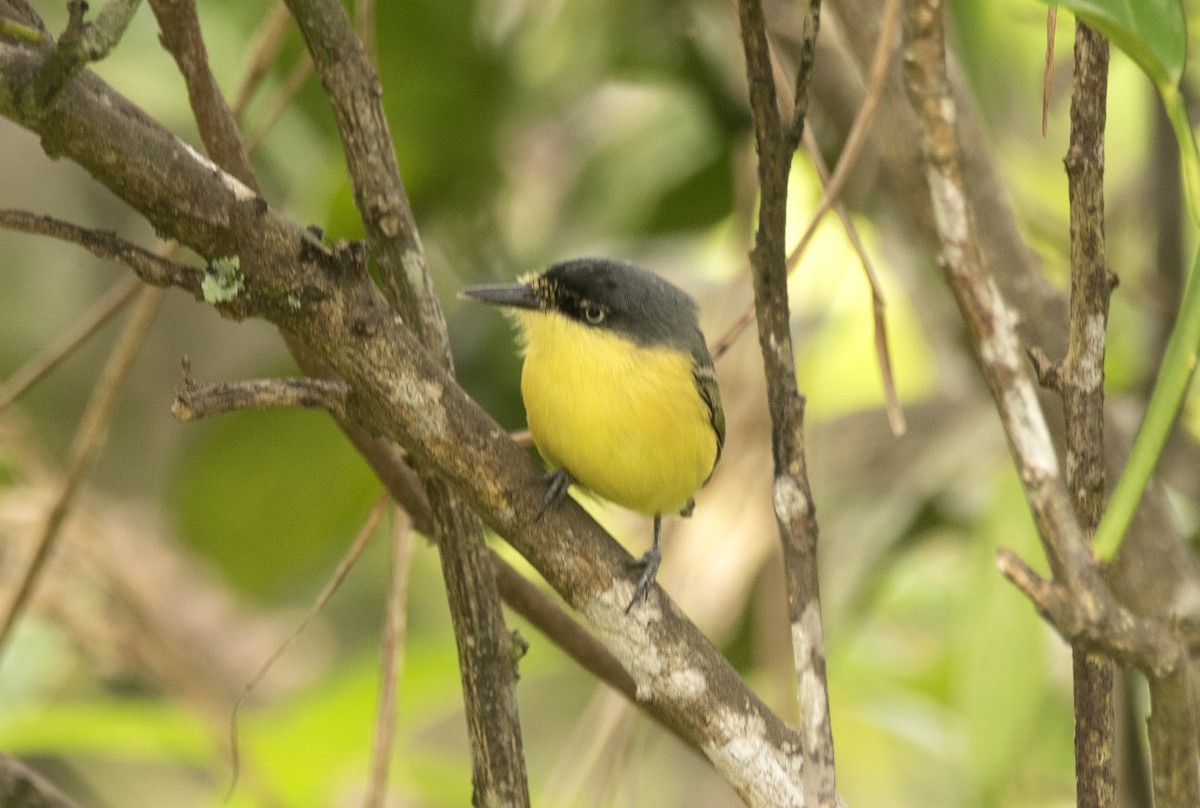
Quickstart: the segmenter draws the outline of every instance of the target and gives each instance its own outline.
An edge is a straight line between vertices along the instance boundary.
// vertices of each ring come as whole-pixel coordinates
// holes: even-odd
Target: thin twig
[[[904,435],[907,429],[903,411],[895,384],[886,325],[886,303],[881,285],[871,260],[855,226],[844,205],[839,198],[834,204],[834,209],[853,248],[858,256],[871,291],[874,328],[873,332],[876,361],[880,371],[885,401],[885,408],[892,433],[897,437]],[[828,184],[828,170],[810,127],[804,134],[804,144],[822,183]],[[789,272],[795,267],[789,256]]]
[[[184,377],[171,411],[178,420],[190,421],[235,411],[287,408],[321,409],[340,419],[346,418],[346,401],[350,389],[343,381],[306,378],[267,379],[209,384],[199,384],[191,378],[190,365],[186,357],[183,362]]]
[[[266,658],[238,696],[230,713],[229,734],[232,773],[229,794],[237,787],[240,773],[239,731],[238,727],[240,711],[247,698],[279,659],[325,606],[340,586],[362,553],[385,511],[390,498],[385,494],[379,497],[347,551],[322,589],[295,627]]]
[[[874,324],[874,343],[882,380],[889,423],[894,435],[901,436],[906,430],[903,413],[895,388],[889,353],[884,312],[885,305],[880,286],[857,233],[839,200],[841,192],[863,149],[886,84],[888,69],[895,46],[901,0],[888,0],[871,64],[864,98],[848,134],[832,176],[828,176],[810,131],[805,128],[804,137],[807,149],[816,166],[823,185],[822,198],[805,231],[787,256],[788,273],[795,270],[825,214],[831,209],[836,210],[851,243],[858,253],[871,286]],[[714,344],[712,352],[714,359],[719,359],[754,320],[755,305],[751,304]],[[771,50],[772,74],[778,84],[789,81],[788,76]],[[785,117],[794,117],[794,110],[784,109]],[[781,93],[781,99],[789,99],[789,94]]]
[[[150,4],[159,23],[161,43],[173,57],[186,83],[189,101],[201,138],[210,157],[220,166],[256,192],[259,188],[247,149],[239,133],[236,121],[221,92],[211,71],[194,0],[150,0]]]
[[[83,21],[88,5],[84,0],[71,0],[67,4],[69,15],[68,25],[58,40],[54,52],[47,60],[37,78],[34,89],[36,102],[42,109],[50,107],[61,91],[86,64],[104,58],[121,39],[141,0],[108,0],[90,24]]]
[[[265,139],[269,132],[292,103],[313,74],[313,64],[310,56],[305,52],[296,62],[272,98],[267,108],[256,121],[254,127],[246,137],[247,147],[252,150],[257,149]]]
[[[1048,119],[1053,79],[1054,49],[1058,6],[1052,4],[1047,7],[1045,56],[1043,72],[1042,102],[1041,133],[1045,138],[1048,130]]]
[[[386,801],[388,776],[394,743],[396,723],[396,708],[400,675],[403,669],[407,618],[407,594],[412,552],[412,524],[407,514],[401,508],[393,507],[391,579],[381,640],[381,668],[379,685],[380,691],[367,792],[363,808],[383,808]]]
[[[781,119],[763,9],[759,0],[738,0],[738,19],[746,64],[758,162],[760,198],[758,225],[750,257],[760,349],[766,376],[774,461],[773,503],[782,547],[799,701],[803,724],[799,753],[803,762],[800,774],[805,800],[817,805],[836,805],[837,799],[833,741],[828,699],[817,565],[818,528],[804,450],[804,400],[797,390],[787,291],[786,225],[787,221],[787,189],[793,154],[801,139],[812,60],[819,21],[819,0],[813,0],[804,6],[804,33],[796,85],[796,110],[785,127]]]
[[[15,758],[0,752],[0,804],[9,808],[79,808],[78,804],[72,800],[47,781]]]
[[[887,0],[884,10],[880,33],[870,68],[864,97],[843,145],[838,161],[825,188],[822,198],[807,227],[788,257],[789,270],[796,266],[811,240],[822,218],[832,209],[861,153],[871,129],[875,114],[884,91],[892,54],[896,46],[901,0]]]
[[[56,367],[130,302],[143,285],[136,277],[127,277],[115,284],[105,295],[83,314],[69,330],[59,336],[0,385],[0,415],[29,389]]]
[[[71,448],[71,460],[60,491],[43,525],[31,559],[0,625],[0,653],[4,647],[14,625],[25,609],[60,535],[60,529],[70,511],[81,484],[88,475],[106,441],[112,417],[130,371],[161,302],[164,290],[153,286],[144,289],[103,370],[84,413]]]
[[[204,269],[186,265],[144,249],[121,238],[112,232],[89,229],[50,217],[14,210],[0,210],[0,228],[52,237],[81,246],[99,258],[121,264],[132,270],[146,283],[162,287],[173,285],[183,287],[199,297],[204,276]]]
[[[274,66],[281,52],[288,33],[291,29],[291,16],[282,0],[276,0],[273,8],[251,37],[248,49],[251,55],[244,72],[233,95],[230,107],[235,118],[240,119],[261,82]],[[247,144],[248,151],[253,151],[253,147]]]

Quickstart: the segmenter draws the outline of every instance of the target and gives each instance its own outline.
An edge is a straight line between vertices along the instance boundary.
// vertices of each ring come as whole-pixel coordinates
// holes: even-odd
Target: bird
[[[688,294],[658,275],[636,265],[615,259],[587,257],[557,262],[543,272],[524,275],[516,283],[470,286],[461,290],[459,297],[501,307],[515,320],[523,358],[521,389],[532,439],[549,469],[542,511],[561,502],[572,484],[615,504],[653,518],[652,546],[632,565],[642,570],[626,613],[650,591],[661,561],[660,535],[663,514],[692,515],[694,493],[709,480],[724,446],[725,420],[714,366],[698,321],[698,306]]]

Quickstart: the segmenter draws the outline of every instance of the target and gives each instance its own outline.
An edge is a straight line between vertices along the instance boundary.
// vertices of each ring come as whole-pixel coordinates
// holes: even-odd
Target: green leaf
[[[1053,4],[1066,8],[1104,35],[1115,45],[1132,58],[1151,79],[1160,92],[1177,86],[1183,73],[1186,54],[1186,23],[1180,0],[1067,0]]]

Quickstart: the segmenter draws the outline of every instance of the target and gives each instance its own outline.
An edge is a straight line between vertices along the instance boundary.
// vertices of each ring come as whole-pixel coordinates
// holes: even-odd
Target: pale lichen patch
[[[772,497],[773,505],[777,518],[782,522],[790,524],[804,517],[808,510],[808,502],[798,482],[791,475],[783,474],[775,479],[772,490]]]
[[[212,305],[227,303],[235,299],[242,291],[244,287],[244,277],[239,270],[240,263],[237,255],[215,260],[208,267],[201,285],[201,290],[206,302]]]
[[[1105,339],[1105,317],[1100,314],[1094,314],[1085,321],[1083,332],[1085,348],[1079,364],[1077,382],[1083,391],[1094,391],[1100,388],[1103,382],[1103,363]]]

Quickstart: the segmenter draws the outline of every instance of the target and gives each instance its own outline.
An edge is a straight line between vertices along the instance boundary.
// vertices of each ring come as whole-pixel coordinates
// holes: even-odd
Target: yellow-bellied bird
[[[628,608],[642,598],[653,583],[661,559],[660,538],[662,514],[691,514],[693,493],[708,480],[721,452],[725,435],[725,422],[714,367],[699,326],[696,303],[685,293],[659,276],[631,264],[607,259],[585,258],[555,264],[543,273],[525,276],[516,284],[473,286],[462,290],[461,296],[508,308],[518,325],[524,354],[521,388],[533,441],[551,469],[545,505],[558,503],[573,482],[615,504],[654,517],[653,546],[635,563],[643,570]]]

